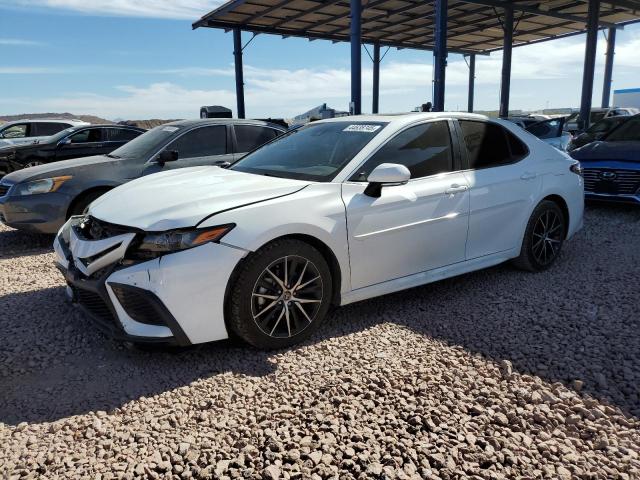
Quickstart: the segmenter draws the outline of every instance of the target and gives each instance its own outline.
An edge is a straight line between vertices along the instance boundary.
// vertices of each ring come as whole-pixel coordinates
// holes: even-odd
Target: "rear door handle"
[[[533,172],[526,172],[522,174],[520,178],[523,180],[529,180],[533,179],[537,177],[537,174]]]
[[[453,194],[463,192],[468,190],[468,186],[466,185],[452,184],[446,191],[445,189],[445,194]]]

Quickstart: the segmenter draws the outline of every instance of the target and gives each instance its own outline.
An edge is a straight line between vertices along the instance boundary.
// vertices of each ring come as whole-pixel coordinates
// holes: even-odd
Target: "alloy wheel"
[[[563,222],[558,213],[552,210],[545,210],[538,218],[534,227],[532,251],[535,258],[538,263],[543,266],[550,264],[559,253],[562,243],[562,238],[564,234],[564,227]]]
[[[303,257],[295,255],[290,255],[278,259],[271,263],[259,276],[253,288],[251,303],[251,312],[255,323],[262,332],[271,337],[278,338],[290,338],[305,330],[314,320],[322,304],[324,292],[322,278],[318,269],[311,261]]]

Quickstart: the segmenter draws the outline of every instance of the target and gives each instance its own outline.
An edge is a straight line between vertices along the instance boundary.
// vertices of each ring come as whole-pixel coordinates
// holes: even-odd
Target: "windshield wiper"
[[[109,154],[104,155],[109,158],[118,159],[123,158],[119,156],[118,155],[110,154]]]

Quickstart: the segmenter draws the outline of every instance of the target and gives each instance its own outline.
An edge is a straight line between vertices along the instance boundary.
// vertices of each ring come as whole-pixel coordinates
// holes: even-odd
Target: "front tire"
[[[528,222],[524,237],[520,255],[513,263],[519,268],[533,272],[543,271],[549,268],[556,260],[561,250],[567,231],[567,220],[563,212],[555,202],[548,200],[543,200],[534,210]]]
[[[68,218],[72,216],[83,215],[88,208],[91,203],[104,194],[109,190],[94,190],[82,195],[75,200],[72,206],[69,210]]]
[[[307,338],[317,329],[324,319],[330,306],[333,285],[329,266],[320,252],[310,245],[302,241],[294,239],[282,239],[269,243],[254,253],[244,261],[235,279],[229,299],[228,320],[231,331],[248,343],[260,349],[274,349],[287,347],[300,342]]]

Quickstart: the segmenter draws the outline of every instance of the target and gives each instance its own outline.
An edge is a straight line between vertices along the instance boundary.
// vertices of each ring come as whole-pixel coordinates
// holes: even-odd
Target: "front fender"
[[[204,227],[234,223],[236,227],[223,238],[221,243],[248,251],[254,252],[269,242],[282,237],[301,235],[312,237],[321,242],[332,252],[338,262],[341,274],[341,293],[351,289],[345,206],[341,197],[340,184],[315,184],[295,194],[224,212],[207,219],[200,227]]]

